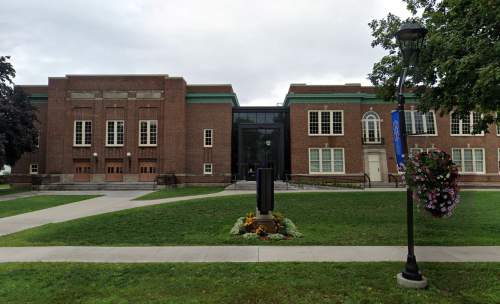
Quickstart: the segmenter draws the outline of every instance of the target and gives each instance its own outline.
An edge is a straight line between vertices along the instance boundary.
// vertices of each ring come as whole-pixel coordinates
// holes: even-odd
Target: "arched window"
[[[367,144],[374,143],[381,143],[380,121],[380,117],[375,111],[369,111],[364,114],[362,121],[363,127],[363,143]]]

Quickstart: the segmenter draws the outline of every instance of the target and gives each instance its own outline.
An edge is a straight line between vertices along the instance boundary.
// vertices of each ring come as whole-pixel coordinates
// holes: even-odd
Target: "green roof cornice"
[[[185,93],[186,103],[231,103],[233,107],[240,107],[237,97],[235,93]]]
[[[36,104],[44,104],[48,103],[48,94],[29,94],[28,100],[29,99],[31,103]]]
[[[350,103],[373,104],[382,104],[387,102],[378,100],[375,94],[359,93],[334,93],[332,94],[287,94],[283,104],[283,106],[290,106],[291,103]],[[409,93],[404,95],[407,103],[415,103],[415,94]]]

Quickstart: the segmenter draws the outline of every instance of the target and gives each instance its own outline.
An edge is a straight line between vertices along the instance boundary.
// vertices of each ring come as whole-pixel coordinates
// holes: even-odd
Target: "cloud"
[[[61,76],[68,74],[165,74],[184,77],[188,83],[232,83],[241,105],[274,105],[283,100],[290,83],[299,82],[313,84],[343,84],[349,82],[360,82],[364,85],[371,85],[366,78],[372,67],[384,54],[381,49],[372,49],[370,31],[367,25],[371,20],[384,18],[389,11],[406,16],[405,5],[402,1],[365,0],[337,1],[316,0],[308,2],[291,0],[255,1],[56,1],[20,1],[2,3],[3,17],[0,21],[0,48],[4,55],[10,55],[17,71],[16,84],[46,84],[48,77]]]

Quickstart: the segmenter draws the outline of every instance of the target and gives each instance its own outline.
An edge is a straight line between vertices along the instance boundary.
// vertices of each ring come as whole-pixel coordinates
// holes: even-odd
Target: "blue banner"
[[[392,123],[394,139],[394,144],[397,163],[403,163],[402,148],[401,137],[399,119],[399,115],[398,111],[394,111],[393,113],[392,111]]]

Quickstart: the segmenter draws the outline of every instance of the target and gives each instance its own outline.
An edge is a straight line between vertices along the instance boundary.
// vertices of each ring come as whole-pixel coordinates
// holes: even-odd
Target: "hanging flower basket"
[[[439,218],[445,218],[451,216],[460,198],[459,191],[457,183],[459,175],[457,166],[452,161],[451,156],[443,152],[438,150],[430,153],[425,152],[410,154],[404,157],[403,163],[397,165],[399,171],[403,172],[402,179],[406,189],[410,189],[413,193],[414,200],[417,204],[417,210],[423,214],[429,213],[433,216]]]

